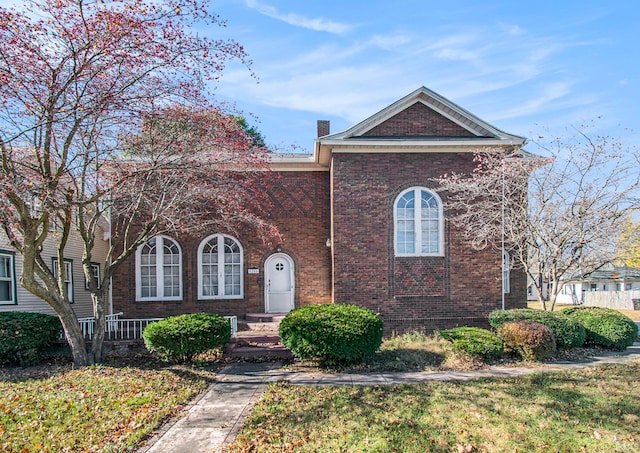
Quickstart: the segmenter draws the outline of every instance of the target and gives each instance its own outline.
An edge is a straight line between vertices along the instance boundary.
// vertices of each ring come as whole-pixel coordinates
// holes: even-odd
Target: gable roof
[[[611,280],[640,280],[640,269],[632,267],[610,265],[604,267],[584,276],[583,281]]]
[[[471,152],[483,147],[520,147],[526,143],[526,138],[507,133],[487,123],[451,101],[424,87],[420,87],[361,122],[342,132],[323,136],[315,139],[313,155],[291,156],[280,155],[271,157],[272,167],[282,170],[298,169],[328,171],[333,152],[373,153],[388,152],[409,152],[413,153],[444,152]]]
[[[336,140],[399,139],[430,140],[446,140],[475,139],[505,142],[501,144],[522,145],[526,142],[526,138],[506,133],[492,126],[451,101],[430,90],[423,86],[395,102],[368,118],[345,131],[318,138],[323,142]],[[421,123],[412,128],[398,129],[392,123],[403,123],[407,126],[407,120],[411,121],[411,117],[420,118]],[[392,133],[383,133],[384,129]],[[390,126],[385,128],[385,124]]]

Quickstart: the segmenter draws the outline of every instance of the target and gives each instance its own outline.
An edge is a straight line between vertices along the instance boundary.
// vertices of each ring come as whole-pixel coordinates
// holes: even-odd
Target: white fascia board
[[[317,150],[315,150],[313,154],[275,154],[269,156],[269,166],[271,170],[284,171],[328,171],[328,166],[319,163]]]
[[[424,87],[421,87],[361,122],[342,132],[325,136],[329,141],[352,138],[361,135],[387,120],[416,102],[422,103],[480,138],[487,133],[493,135],[500,140],[507,140],[520,141],[522,145],[526,143],[526,138],[515,135],[509,134],[489,124],[453,102]],[[319,139],[324,143],[323,136]]]
[[[322,166],[316,163],[306,164],[297,164],[288,162],[282,163],[270,164],[269,169],[272,171],[280,171],[278,172],[286,171],[290,171],[321,172],[325,172],[330,169],[326,166]]]
[[[484,147],[499,146],[499,147],[520,146],[524,145],[525,139],[501,140],[503,139],[480,139],[458,140],[431,140],[427,141],[423,140],[399,139],[369,139],[365,140],[353,139],[347,140],[322,140],[319,145],[331,148],[333,152],[339,152],[343,149],[362,147],[373,149],[382,148],[391,148],[418,149],[416,150],[427,152],[434,148],[440,149],[445,148],[463,147],[476,149]]]

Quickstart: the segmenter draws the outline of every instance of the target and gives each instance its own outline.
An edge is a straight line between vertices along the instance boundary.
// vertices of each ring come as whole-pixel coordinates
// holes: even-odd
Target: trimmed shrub
[[[14,364],[25,366],[36,364],[42,357],[43,351],[54,343],[59,340],[62,330],[62,326],[57,316],[38,313],[12,312],[0,313],[0,364]]]
[[[503,354],[504,346],[502,339],[490,331],[485,329],[474,327],[460,327],[441,331],[439,333],[441,337],[452,342],[453,350],[463,351],[474,356],[481,357],[486,360],[493,360],[501,358]]]
[[[606,308],[594,307],[575,307],[562,311],[569,317],[582,324],[586,330],[586,339],[585,343],[615,350],[623,350],[634,343],[638,336],[638,327],[636,323],[627,316],[615,310]]]
[[[163,361],[184,363],[192,360],[195,355],[214,349],[222,348],[231,338],[231,326],[228,320],[218,315],[206,313],[199,313],[195,314],[187,314],[171,317],[150,324],[143,330],[143,337],[145,345],[148,350],[157,354]]]
[[[553,332],[556,340],[556,344],[558,348],[581,347],[585,341],[586,335],[585,329],[580,322],[565,315],[564,312],[551,312],[542,310],[526,309],[513,309],[509,310],[495,310],[489,314],[489,324],[496,329],[505,322],[524,320],[528,320],[542,324],[550,328]]]
[[[325,365],[343,365],[357,363],[366,361],[372,357],[381,345],[383,333],[383,320],[370,310],[359,306],[348,304],[325,304],[323,305],[308,305],[292,310],[282,321],[278,329],[284,345],[292,351],[294,355],[302,359],[317,359]]]
[[[524,360],[540,361],[552,356],[556,351],[556,341],[552,330],[548,327],[539,323],[527,320],[521,320],[503,323],[498,329],[498,334],[503,340],[506,346],[519,354]]]

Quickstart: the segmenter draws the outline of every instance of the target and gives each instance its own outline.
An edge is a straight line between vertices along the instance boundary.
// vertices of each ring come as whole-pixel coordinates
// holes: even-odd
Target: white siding
[[[82,242],[77,232],[73,231],[65,249],[65,260],[72,260],[73,282],[73,308],[76,314],[80,318],[93,316],[93,310],[89,291],[85,287],[85,280],[82,265]],[[20,285],[20,277],[22,273],[22,258],[19,253],[15,253],[15,262],[17,297],[17,304],[7,305],[0,304],[0,312],[14,311],[27,312],[35,312],[51,314],[55,314],[52,308],[44,301],[30,293]],[[96,243],[92,255],[92,262],[99,263],[101,273],[103,272],[108,246],[108,241],[104,241],[101,234],[96,239]],[[56,255],[56,240],[52,233],[46,240],[43,247],[43,257],[48,265],[52,266],[52,260]],[[0,250],[14,251],[3,232],[0,236]]]

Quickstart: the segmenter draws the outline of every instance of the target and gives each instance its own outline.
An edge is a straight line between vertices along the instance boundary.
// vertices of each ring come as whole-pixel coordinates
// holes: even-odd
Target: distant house
[[[83,243],[77,231],[72,230],[65,251],[64,263],[61,267],[57,261],[57,241],[54,227],[44,244],[42,254],[52,270],[56,273],[62,269],[67,287],[67,291],[77,317],[84,318],[93,316],[93,310],[92,303],[82,267],[82,257]],[[55,314],[52,308],[45,302],[20,286],[19,281],[22,270],[22,256],[13,249],[5,235],[0,232],[0,312],[16,311]],[[106,260],[108,245],[108,225],[105,220],[104,225],[105,236],[96,238],[96,244],[92,253],[94,274],[98,280],[102,270],[101,266]]]
[[[265,172],[262,189],[273,204],[270,221],[278,225],[283,241],[273,248],[265,246],[252,231],[211,231],[201,236],[158,236],[142,246],[113,276],[113,309],[127,318],[156,317],[202,311],[241,317],[248,313],[285,313],[304,304],[347,302],[370,308],[382,316],[387,332],[414,329],[434,330],[463,325],[486,325],[488,313],[500,307],[504,290],[506,308],[526,307],[526,277],[518,268],[502,272],[503,254],[490,248],[478,250],[447,219],[446,196],[434,179],[451,172],[470,172],[474,169],[473,151],[486,147],[499,147],[507,150],[523,145],[526,139],[498,130],[452,102],[422,87],[345,131],[331,135],[328,122],[320,120],[313,154],[272,155],[270,172]]]
[[[640,303],[633,300],[640,301],[640,269],[624,266],[608,265],[600,269],[584,276],[570,279],[564,284],[560,294],[557,299],[557,303],[570,304],[582,304],[588,306],[598,306],[611,308],[632,309],[640,310]]]

